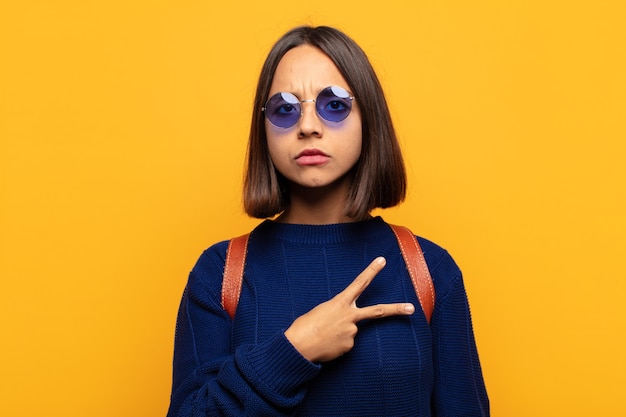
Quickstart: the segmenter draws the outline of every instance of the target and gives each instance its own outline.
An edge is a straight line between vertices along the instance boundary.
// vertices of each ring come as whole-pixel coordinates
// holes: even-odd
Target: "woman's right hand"
[[[358,330],[357,323],[362,320],[379,318],[397,315],[411,315],[415,310],[414,306],[409,303],[380,304],[360,308],[356,306],[356,300],[368,286],[385,265],[386,261],[383,257],[378,257],[364,270],[356,278],[348,287],[331,299],[317,306],[305,314],[297,318],[285,332],[287,338],[298,351],[308,360],[314,362],[323,362],[332,360],[351,350]]]

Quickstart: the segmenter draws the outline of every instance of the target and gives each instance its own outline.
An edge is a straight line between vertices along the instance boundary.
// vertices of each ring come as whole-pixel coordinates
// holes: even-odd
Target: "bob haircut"
[[[277,66],[286,52],[296,47],[306,44],[319,48],[332,60],[346,81],[359,105],[362,121],[362,149],[360,157],[351,172],[352,181],[344,214],[357,219],[364,219],[373,209],[392,207],[403,201],[406,193],[406,174],[401,152],[381,85],[364,51],[349,37],[337,29],[324,26],[315,27],[303,26],[292,29],[280,38],[270,51],[261,70],[255,98],[249,138],[243,200],[246,213],[252,217],[265,218],[274,216],[289,207],[290,200],[288,182],[275,168],[270,158],[265,127],[265,118],[262,108],[266,102]]]

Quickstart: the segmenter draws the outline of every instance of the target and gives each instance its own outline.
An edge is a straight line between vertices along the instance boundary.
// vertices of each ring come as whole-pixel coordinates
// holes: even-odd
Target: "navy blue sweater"
[[[468,303],[460,270],[446,251],[429,241],[419,238],[435,286],[436,302],[430,327],[422,312],[393,233],[381,217],[361,222],[329,225],[295,225],[264,221],[251,234],[240,301],[233,321],[220,305],[221,286],[227,242],[218,243],[203,253],[191,273],[181,301],[176,330],[172,396],[168,416],[274,416],[489,416],[489,406],[474,338]],[[410,316],[398,316],[360,322],[354,348],[338,359],[320,364],[309,362],[286,339],[284,332],[296,318],[342,291],[376,256],[385,256],[387,264],[357,301],[360,306],[382,303],[411,302],[416,306],[417,312]]]

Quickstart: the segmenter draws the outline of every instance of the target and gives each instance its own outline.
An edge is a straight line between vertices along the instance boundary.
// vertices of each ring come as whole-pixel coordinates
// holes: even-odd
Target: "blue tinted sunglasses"
[[[282,128],[288,128],[294,126],[298,121],[302,114],[301,103],[310,102],[314,102],[318,115],[326,121],[336,123],[345,119],[349,114],[351,110],[353,97],[344,88],[336,86],[329,86],[322,90],[318,95],[316,99],[301,100],[293,94],[288,92],[279,92],[270,97],[262,109],[265,115],[272,125]]]

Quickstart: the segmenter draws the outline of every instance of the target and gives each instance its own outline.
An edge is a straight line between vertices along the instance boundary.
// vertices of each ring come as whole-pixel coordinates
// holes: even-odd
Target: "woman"
[[[172,397],[168,416],[259,415],[346,416],[489,416],[489,406],[473,334],[468,304],[460,270],[445,250],[422,238],[418,238],[432,277],[437,298],[430,326],[422,312],[392,230],[380,217],[372,218],[371,210],[398,205],[405,196],[406,180],[402,158],[382,89],[364,52],[347,35],[328,27],[299,27],[285,34],[272,48],[263,67],[256,94],[249,144],[243,203],[249,215],[259,218],[277,218],[263,221],[250,235],[241,296],[233,319],[223,310],[220,301],[227,242],[218,243],[203,253],[191,273],[179,310],[175,347]]]

